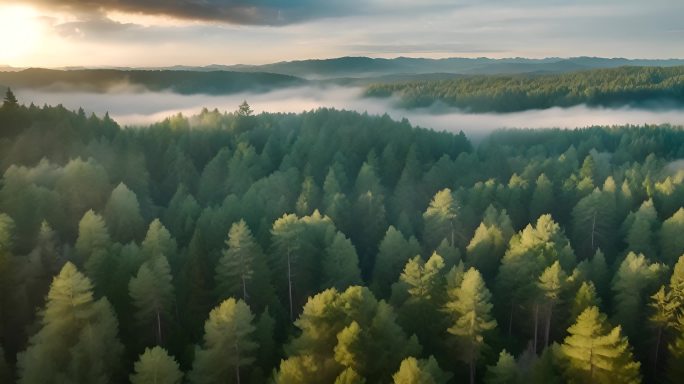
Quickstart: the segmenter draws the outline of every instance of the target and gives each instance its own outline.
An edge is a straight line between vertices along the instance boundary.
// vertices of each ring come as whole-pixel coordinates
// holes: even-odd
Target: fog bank
[[[179,112],[188,115],[196,114],[204,107],[211,109],[217,108],[222,111],[234,111],[243,100],[247,100],[255,112],[300,112],[323,107],[328,107],[382,115],[386,113],[397,121],[405,117],[414,125],[439,130],[454,132],[462,131],[475,140],[499,128],[573,128],[598,125],[653,124],[669,123],[675,125],[684,125],[684,110],[653,110],[626,108],[614,109],[581,106],[509,113],[484,113],[472,114],[454,110],[435,112],[429,109],[404,110],[394,107],[392,99],[365,99],[360,97],[362,88],[331,86],[324,87],[308,86],[273,91],[266,93],[242,93],[230,95],[183,95],[171,93],[136,92],[122,92],[101,94],[72,92],[44,92],[32,90],[17,90],[16,94],[22,103],[62,105],[69,109],[83,107],[86,112],[101,115],[107,112],[122,125],[147,125]]]

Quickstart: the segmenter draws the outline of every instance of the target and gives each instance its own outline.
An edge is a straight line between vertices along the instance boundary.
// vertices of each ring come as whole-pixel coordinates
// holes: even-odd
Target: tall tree
[[[377,295],[381,297],[389,297],[391,284],[397,280],[406,262],[412,257],[420,253],[420,247],[414,237],[407,240],[402,233],[391,225],[387,230],[385,235],[379,246],[379,251],[376,259],[372,277],[372,286]]]
[[[135,363],[134,368],[135,372],[130,377],[131,384],[180,384],[182,380],[183,375],[178,364],[173,357],[168,354],[166,350],[158,346],[151,348],[146,348],[144,352]]]
[[[684,255],[684,236],[680,236],[684,231],[684,208],[681,208],[671,216],[671,217],[664,221],[660,230],[660,245],[662,261],[668,265],[674,265],[680,256]]]
[[[244,301],[248,302],[248,287],[254,276],[254,267],[255,259],[262,257],[262,252],[258,244],[254,239],[250,230],[243,219],[232,225],[225,243],[227,248],[223,250],[223,255],[219,261],[216,270],[216,282],[219,295],[222,299],[231,296],[241,296]]]
[[[449,380],[451,375],[441,369],[433,356],[431,356],[427,359],[419,360],[413,357],[409,357],[403,360],[398,371],[393,376],[393,380],[394,384],[413,384],[417,383],[426,384],[446,384]]]
[[[485,384],[515,384],[518,380],[518,368],[514,357],[504,349],[500,353],[496,365],[488,366],[485,378]]]
[[[484,342],[484,334],[496,327],[496,322],[490,314],[492,308],[491,299],[491,294],[485,285],[481,275],[476,269],[472,268],[465,273],[461,286],[450,294],[449,301],[446,305],[446,310],[453,315],[453,325],[448,329],[449,333],[456,336],[458,346],[461,353],[460,357],[469,367],[471,384],[475,383],[475,371],[477,360],[479,359]]]
[[[140,212],[140,208],[136,194],[127,187],[124,183],[120,183],[112,192],[106,205],[104,211],[104,216],[109,230],[114,240],[122,243],[126,243],[141,238],[144,227],[144,222]]]
[[[129,292],[136,310],[135,317],[142,326],[150,326],[154,331],[156,344],[163,345],[163,330],[162,323],[164,319],[169,317],[175,300],[171,271],[166,257],[162,256],[158,256],[143,263],[138,271],[137,275],[130,280],[129,285]]]
[[[568,330],[569,334],[560,348],[561,355],[565,362],[566,377],[569,383],[595,383],[636,384],[641,382],[639,370],[640,363],[634,360],[627,338],[622,336],[620,325],[611,329],[605,315],[599,312],[598,307],[590,307],[580,314],[575,323]]]
[[[322,263],[322,279],[324,288],[334,287],[340,290],[343,290],[350,286],[361,284],[361,273],[358,264],[359,263],[356,251],[350,240],[345,237],[343,233],[337,232],[331,244],[326,248]]]
[[[123,348],[117,337],[118,325],[112,308],[106,298],[95,300],[93,296],[93,286],[90,280],[78,271],[73,264],[67,263],[53,281],[40,322],[40,330],[30,339],[28,349],[18,356],[19,384],[44,383],[97,383],[116,382],[120,367]]]
[[[562,269],[559,262],[555,261],[551,266],[547,267],[541,275],[537,284],[542,296],[542,300],[545,306],[544,347],[549,345],[551,325],[554,308],[559,302],[561,298],[562,291],[566,285],[567,275]]]
[[[205,331],[202,349],[198,348],[195,353],[195,359],[192,370],[189,374],[190,382],[194,384],[203,384],[232,382],[240,384],[241,380],[241,368],[250,366],[255,360],[255,353],[259,346],[254,341],[253,334],[256,328],[253,324],[254,317],[248,305],[244,301],[231,298],[224,301],[218,306],[212,310],[205,324]]]
[[[427,209],[423,215],[425,226],[423,234],[423,241],[428,250],[435,250],[443,239],[447,239],[450,245],[455,246],[462,246],[467,240],[463,238],[463,234],[462,225],[459,220],[458,216],[459,210],[458,203],[454,198],[450,189],[446,188],[436,193]]]

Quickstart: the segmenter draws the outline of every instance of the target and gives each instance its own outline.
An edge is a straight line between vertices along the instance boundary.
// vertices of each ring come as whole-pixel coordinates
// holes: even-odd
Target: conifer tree
[[[394,384],[415,384],[419,383],[424,384],[446,384],[450,378],[451,375],[441,370],[437,362],[433,356],[431,356],[427,359],[419,360],[413,357],[409,357],[403,360],[398,371],[393,376],[393,380]]]
[[[601,305],[601,300],[597,293],[595,286],[591,281],[587,282],[585,281],[580,285],[570,306],[570,320],[575,321],[577,317],[586,309],[593,306],[598,307]]]
[[[156,344],[163,345],[163,328],[162,323],[164,319],[169,317],[174,301],[174,288],[169,264],[165,256],[158,256],[143,263],[138,271],[137,275],[130,280],[129,285],[129,292],[136,310],[135,316],[140,325],[151,327],[154,331]]]
[[[254,276],[254,267],[255,259],[262,257],[262,252],[258,244],[254,239],[250,230],[244,220],[240,220],[239,222],[232,225],[225,243],[226,246],[216,268],[216,282],[219,295],[221,299],[233,296],[240,296],[244,301],[248,302],[248,288]]]
[[[173,357],[168,354],[166,350],[158,346],[151,348],[146,348],[143,354],[141,354],[134,367],[135,372],[130,377],[131,384],[180,384],[182,380],[183,375],[178,364]]]
[[[106,205],[104,211],[104,216],[110,233],[115,240],[124,244],[140,238],[144,229],[144,223],[140,211],[140,207],[135,193],[128,188],[124,183],[120,183],[112,192]]]
[[[255,353],[259,346],[255,343],[253,334],[256,328],[253,324],[254,316],[250,309],[244,301],[231,298],[224,301],[218,306],[212,310],[205,324],[205,330],[202,347],[197,349],[195,353],[195,359],[192,370],[189,374],[190,382],[194,384],[206,384],[230,382],[241,384],[241,368],[250,366],[255,360]]]
[[[542,295],[542,299],[545,304],[545,308],[546,316],[544,332],[544,348],[549,345],[550,332],[554,307],[558,304],[561,299],[562,291],[566,283],[567,276],[560,266],[560,262],[556,261],[550,266],[546,268],[539,278],[537,285]]]
[[[106,298],[95,300],[93,296],[93,286],[90,280],[78,271],[72,263],[66,263],[57,277],[53,280],[40,321],[40,330],[30,338],[27,350],[18,356],[18,375],[20,384],[81,383],[114,382],[119,372],[123,347],[118,339],[118,324],[112,308]]]
[[[355,249],[350,240],[345,237],[343,233],[337,232],[331,244],[326,248],[322,263],[322,279],[324,288],[334,287],[340,290],[344,290],[350,286],[361,284],[361,273],[358,264],[358,257]]]
[[[472,267],[465,273],[461,286],[453,292],[446,305],[446,309],[453,317],[453,325],[447,330],[450,334],[455,335],[460,352],[460,359],[469,365],[470,379],[471,384],[475,383],[475,371],[476,363],[480,356],[481,350],[484,345],[484,334],[496,327],[496,322],[490,314],[492,308],[491,299],[491,294],[487,288],[479,272]]]
[[[670,266],[676,263],[678,258],[684,254],[684,236],[680,235],[684,232],[684,208],[681,208],[671,216],[671,217],[664,221],[660,230],[660,248],[663,262]]]
[[[417,242],[414,238],[407,240],[402,233],[390,225],[380,245],[373,272],[372,284],[374,292],[381,297],[385,297],[389,296],[390,288],[391,284],[397,280],[406,262],[412,257],[420,253],[420,248]]]
[[[565,362],[566,377],[569,383],[624,384],[636,384],[641,382],[639,371],[640,364],[634,360],[627,338],[622,335],[620,325],[611,329],[605,315],[599,312],[598,307],[589,307],[579,315],[576,322],[568,330],[569,334],[560,348],[561,355]]]
[[[544,214],[552,213],[554,196],[553,185],[549,179],[543,173],[537,178],[534,191],[530,203],[530,222],[536,221],[538,217]]]
[[[518,368],[516,364],[515,358],[504,349],[500,352],[498,360],[496,364],[492,366],[488,366],[485,378],[485,384],[516,384],[518,377]]]
[[[466,241],[463,237],[462,226],[458,218],[458,204],[454,199],[451,190],[447,188],[436,193],[429,205],[423,216],[425,226],[423,234],[423,239],[425,247],[431,250],[436,249],[442,240],[446,239],[451,246],[461,245]]]

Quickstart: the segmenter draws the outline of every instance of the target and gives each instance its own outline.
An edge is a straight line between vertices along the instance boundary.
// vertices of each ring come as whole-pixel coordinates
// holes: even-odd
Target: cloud
[[[285,25],[315,18],[337,16],[353,13],[364,8],[363,2],[354,0],[329,0],[325,1],[313,0],[154,0],[29,0],[34,4],[48,8],[77,13],[99,13],[113,11],[151,15],[163,15],[180,19],[248,25]]]

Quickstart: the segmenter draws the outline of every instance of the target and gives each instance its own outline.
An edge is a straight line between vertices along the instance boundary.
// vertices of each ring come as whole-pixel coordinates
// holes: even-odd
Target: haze
[[[684,125],[684,110],[643,109],[621,108],[621,109],[577,107],[569,108],[555,108],[512,113],[464,113],[455,109],[441,108],[438,113],[433,109],[422,109],[408,110],[396,108],[392,99],[371,99],[361,98],[362,88],[332,86],[324,87],[313,86],[293,88],[263,93],[242,93],[222,96],[200,95],[182,95],[174,93],[132,92],[104,93],[100,94],[77,92],[49,92],[22,90],[19,97],[27,103],[55,105],[60,104],[73,111],[82,106],[87,113],[95,113],[101,116],[107,113],[122,125],[148,125],[180,112],[187,116],[199,113],[204,108],[233,112],[242,101],[247,100],[255,113],[270,112],[297,113],[325,107],[358,111],[378,115],[387,114],[395,120],[406,118],[413,124],[441,131],[457,132],[462,131],[472,139],[478,140],[492,131],[501,128],[571,128],[601,125],[648,124],[663,124]]]
[[[70,66],[146,66],[228,64],[244,63],[253,64],[287,60],[349,56],[395,57],[399,56],[442,57],[554,57],[584,56],[666,58],[684,56],[684,29],[681,22],[684,4],[676,0],[652,0],[647,2],[635,0],[557,1],[525,0],[504,1],[444,0],[411,1],[377,0],[365,1],[263,0],[257,1],[231,0],[196,2],[187,0],[170,2],[128,0],[91,2],[68,0],[1,1],[0,10],[0,65],[53,67]]]

